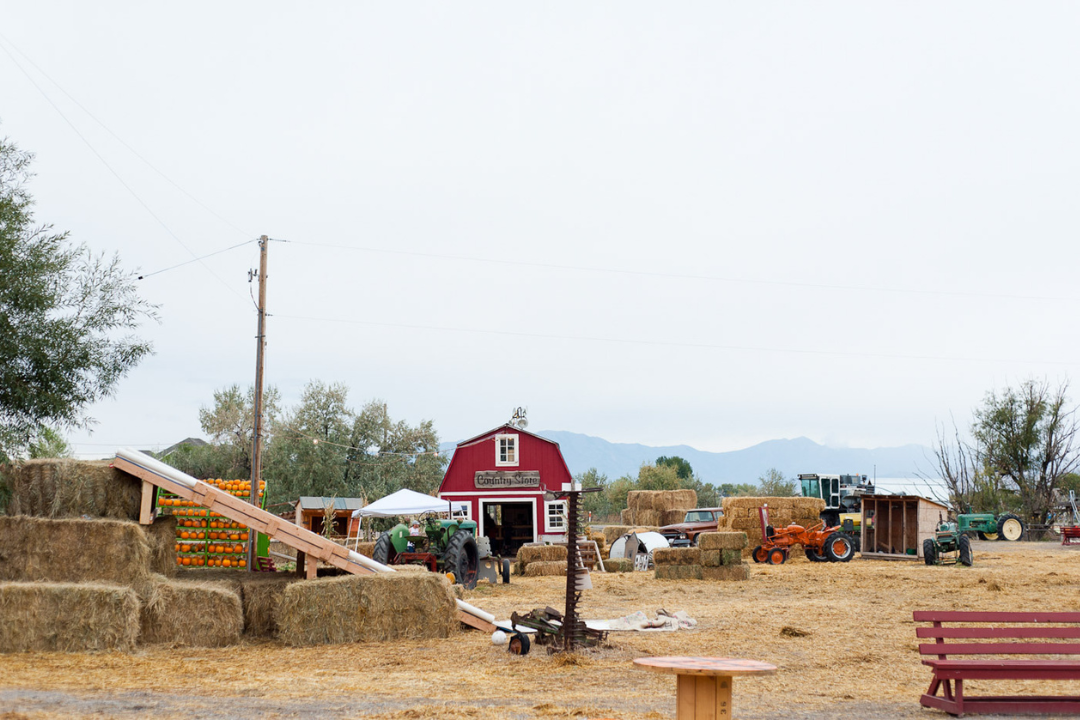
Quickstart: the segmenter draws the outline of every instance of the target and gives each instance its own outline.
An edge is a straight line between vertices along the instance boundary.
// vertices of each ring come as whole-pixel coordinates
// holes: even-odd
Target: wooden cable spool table
[[[777,668],[769,664],[753,660],[713,657],[666,656],[638,658],[634,660],[635,664],[656,672],[673,673],[677,675],[677,720],[730,720],[732,716],[732,685],[734,676],[775,674]]]

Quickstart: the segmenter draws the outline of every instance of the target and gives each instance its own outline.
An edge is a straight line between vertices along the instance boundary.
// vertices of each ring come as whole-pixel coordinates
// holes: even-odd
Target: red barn
[[[507,424],[458,444],[438,492],[438,497],[452,502],[455,510],[463,512],[478,523],[478,533],[490,539],[493,555],[512,556],[522,544],[537,541],[565,541],[566,508],[563,500],[545,501],[544,492],[570,490],[573,480],[557,443]]]

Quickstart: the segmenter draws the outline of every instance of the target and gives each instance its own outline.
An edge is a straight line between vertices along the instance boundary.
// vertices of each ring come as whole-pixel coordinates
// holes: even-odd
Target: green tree
[[[668,466],[675,469],[677,477],[683,480],[690,480],[694,475],[690,462],[678,456],[662,456],[656,459],[656,466]]]
[[[1000,392],[990,391],[974,414],[973,432],[980,463],[988,475],[1002,480],[1017,493],[1022,511],[1030,521],[1042,522],[1053,505],[1053,493],[1064,477],[1080,468],[1080,453],[1075,445],[1077,426],[1074,407],[1069,405],[1067,381],[1053,388],[1048,381],[1031,379],[1014,388],[1009,387]]]
[[[783,473],[775,468],[771,468],[758,477],[758,491],[762,496],[771,497],[782,497],[797,495],[797,482],[793,479],[788,479],[784,477]]]
[[[66,440],[60,433],[50,427],[43,427],[36,434],[36,438],[28,445],[28,454],[31,459],[48,458],[68,458],[72,457],[71,449]]]
[[[719,491],[722,497],[740,497],[755,496],[759,491],[758,486],[752,484],[744,483],[735,484],[729,483],[724,483],[719,486]]]
[[[32,156],[4,138],[0,142],[0,458],[17,456],[38,439],[45,427],[60,428],[84,427],[93,423],[85,408],[114,393],[118,382],[151,351],[150,343],[137,338],[134,332],[146,318],[156,319],[155,307],[137,295],[134,275],[122,269],[118,258],[94,254],[84,245],[71,244],[67,233],[54,233],[51,225],[37,223],[32,212],[33,200],[27,189]]]
[[[201,429],[210,437],[212,446],[208,449],[191,448],[184,450],[175,459],[175,463],[191,462],[198,472],[185,471],[197,477],[216,477],[238,479],[249,479],[251,475],[254,429],[254,409],[255,387],[250,385],[245,392],[235,384],[214,392],[212,407],[203,407],[198,411]],[[280,395],[277,389],[271,386],[263,393],[264,447],[269,447],[279,412]],[[202,472],[213,472],[208,475]]]
[[[594,522],[605,522],[614,518],[620,508],[614,506],[608,493],[610,484],[607,476],[599,473],[596,468],[590,468],[587,472],[576,474],[573,479],[583,489],[600,488],[600,492],[583,494],[583,507],[586,513],[591,514]]]

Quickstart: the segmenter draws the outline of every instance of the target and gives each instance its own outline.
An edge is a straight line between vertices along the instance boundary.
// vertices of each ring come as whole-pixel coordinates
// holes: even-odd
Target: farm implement
[[[941,565],[960,564],[971,567],[973,560],[970,538],[960,530],[958,523],[940,521],[933,538],[927,538],[923,543],[923,557],[926,565]]]
[[[768,522],[768,505],[758,508],[762,531],[762,544],[753,549],[752,556],[756,563],[782,564],[788,559],[791,547],[801,544],[808,559],[812,562],[849,562],[855,554],[854,541],[837,526],[827,527],[823,521],[808,528],[793,523],[784,528],[775,528]]]

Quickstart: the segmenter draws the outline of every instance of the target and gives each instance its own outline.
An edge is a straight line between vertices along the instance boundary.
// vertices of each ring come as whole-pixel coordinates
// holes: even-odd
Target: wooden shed
[[[522,544],[539,541],[565,542],[566,503],[562,500],[549,500],[544,496],[546,491],[563,491],[573,489],[573,480],[556,442],[508,424],[458,443],[438,492],[438,497],[452,502],[455,514],[460,513],[478,523],[479,534],[490,539],[493,555],[512,556]]]
[[[867,495],[862,498],[861,537],[862,556],[869,558],[919,560],[923,558],[922,546],[924,540],[932,538],[937,525],[948,518],[948,508],[939,502],[918,496],[900,495]]]
[[[305,528],[319,535],[323,535],[326,515],[331,503],[333,504],[333,535],[347,536],[350,532],[355,535],[359,524],[359,519],[353,519],[352,514],[354,510],[361,508],[364,504],[360,498],[341,498],[301,496],[295,505],[295,524]]]

